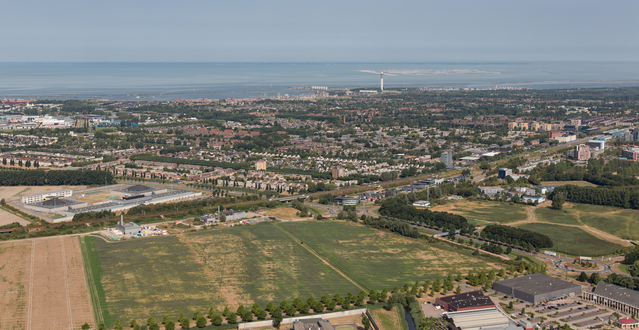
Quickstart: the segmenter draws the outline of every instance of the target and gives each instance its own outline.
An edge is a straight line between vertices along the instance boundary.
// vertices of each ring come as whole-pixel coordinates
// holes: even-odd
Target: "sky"
[[[431,62],[482,61],[489,62],[510,61],[636,61],[639,57],[639,0],[600,1],[574,0],[491,1],[485,0],[428,1],[330,0],[319,1],[297,0],[116,0],[106,1],[84,0],[22,0],[4,2],[0,22],[0,62]]]

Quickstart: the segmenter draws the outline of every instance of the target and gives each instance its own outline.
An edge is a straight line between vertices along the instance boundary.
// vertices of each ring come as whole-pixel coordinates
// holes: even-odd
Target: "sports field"
[[[380,231],[350,222],[336,221],[311,221],[307,222],[290,222],[279,224],[321,255],[325,257],[347,274],[361,283],[369,289],[381,290],[385,287],[390,290],[396,285],[401,287],[405,283],[413,283],[417,280],[434,279],[439,275],[445,276],[450,272],[456,274],[458,270],[464,273],[468,270],[485,269],[499,266],[491,264],[485,259],[479,259],[470,255],[472,251],[463,249],[459,249],[443,244],[429,244],[424,241],[408,238],[395,234]]]
[[[581,228],[575,227],[556,225],[545,223],[527,223],[517,227],[544,234],[549,236],[553,242],[554,246],[550,250],[562,253],[566,253],[575,256],[597,256],[608,255],[619,249],[623,248],[623,246],[606,241],[597,237]]]
[[[263,306],[267,303],[298,297],[305,299],[311,295],[319,296],[323,294],[359,292],[358,288],[293,240],[280,229],[269,223],[250,226],[240,226],[219,230],[204,231],[182,235],[136,239],[113,243],[109,243],[96,238],[92,264],[99,260],[100,265],[96,288],[103,285],[103,290],[98,288],[96,292],[102,295],[100,302],[106,325],[113,324],[116,318],[122,320],[154,318],[160,319],[167,314],[175,319],[182,311],[186,316],[197,310],[204,312],[213,307],[221,312],[227,304],[234,311],[241,303],[245,306],[258,302]]]
[[[449,202],[444,205],[440,205],[430,208],[433,211],[439,211],[448,212],[461,215],[471,220],[479,220],[492,222],[505,223],[527,220],[527,206],[519,204],[513,204],[491,201],[473,200],[475,201],[464,200],[456,202]]]
[[[616,236],[623,239],[629,239],[634,240],[639,239],[639,210],[618,208],[614,207],[584,204],[566,203],[563,210],[554,210],[542,207],[538,208],[534,211],[537,221],[540,221],[578,225],[586,225]]]

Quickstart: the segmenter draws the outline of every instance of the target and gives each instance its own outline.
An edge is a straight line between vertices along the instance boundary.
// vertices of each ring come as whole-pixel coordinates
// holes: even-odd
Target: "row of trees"
[[[420,233],[417,229],[412,227],[408,224],[404,222],[397,220],[393,220],[381,218],[366,217],[362,220],[364,224],[373,228],[380,229],[388,230],[399,234],[407,237],[416,238],[420,237]]]
[[[553,246],[552,240],[546,235],[524,229],[507,226],[492,224],[485,227],[482,231],[482,237],[488,239],[505,243],[524,247],[533,250],[543,248],[549,248]]]
[[[610,206],[625,208],[639,209],[639,190],[626,188],[615,188],[593,187],[589,187],[570,185],[564,185],[556,188],[553,194],[563,194],[567,200],[577,203]]]
[[[379,213],[384,216],[391,217],[412,222],[422,223],[426,225],[446,229],[447,231],[468,228],[468,223],[466,217],[445,212],[435,212],[425,209],[418,209],[411,205],[408,205],[408,199],[404,199],[399,196],[388,198],[383,201],[379,210]]]
[[[38,161],[34,161],[33,164],[30,160],[26,160],[26,162],[22,163],[24,162],[20,159],[19,158],[17,165],[16,163],[14,159],[10,159],[9,162],[8,163],[6,157],[2,159],[2,164],[5,165],[7,165],[7,163],[12,166],[18,165],[19,166],[21,167],[24,166],[27,168],[31,167],[32,166],[39,169],[40,165]]]
[[[296,298],[291,301],[284,300],[279,303],[270,302],[263,308],[255,302],[250,308],[242,305],[233,312],[227,305],[221,316],[211,307],[206,315],[196,311],[190,319],[181,312],[175,323],[169,316],[164,316],[160,324],[153,317],[140,324],[135,318],[128,323],[133,330],[159,330],[162,323],[166,330],[175,330],[177,323],[184,329],[190,329],[194,321],[196,328],[204,328],[210,325],[218,326],[224,323],[233,324],[258,320],[272,319],[277,329],[285,316],[290,317],[314,313],[320,313],[339,309],[346,310],[356,307],[360,308],[368,304],[384,303],[384,308],[390,310],[396,304],[408,305],[415,301],[414,297],[421,297],[428,292],[432,296],[438,293],[446,294],[450,292],[461,293],[461,283],[466,279],[468,284],[472,286],[481,286],[487,290],[498,277],[505,279],[509,277],[503,268],[498,271],[492,269],[487,272],[485,270],[471,271],[464,277],[460,271],[456,274],[450,273],[444,277],[439,274],[435,280],[416,281],[412,284],[405,283],[402,287],[396,286],[391,290],[384,288],[380,291],[373,289],[367,293],[362,290],[356,295],[350,292],[343,296],[337,293],[330,297],[324,294],[318,299],[312,295],[305,300]],[[113,327],[119,330],[123,329],[122,323],[118,319]],[[517,276],[512,264],[509,271],[512,275]],[[363,320],[364,328],[369,330],[370,324]],[[99,329],[107,329],[102,324]],[[421,325],[419,329],[427,329]]]
[[[5,186],[10,186],[27,185],[31,186],[52,185],[99,185],[107,183],[111,184],[115,183],[113,174],[105,171],[87,170],[52,170],[48,171],[42,170],[25,170],[21,171],[0,171],[0,185]]]

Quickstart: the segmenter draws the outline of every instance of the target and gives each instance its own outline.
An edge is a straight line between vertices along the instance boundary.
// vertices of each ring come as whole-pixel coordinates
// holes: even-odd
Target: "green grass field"
[[[100,239],[95,239],[95,252],[89,251],[92,269],[100,268],[101,276],[100,280],[93,274],[96,284],[99,282],[104,289],[105,298],[100,297],[103,313],[112,317],[105,317],[105,324],[112,325],[116,318],[126,322],[134,318],[141,320],[150,317],[160,319],[167,314],[176,319],[180,312],[188,313],[197,310],[203,311],[213,305],[222,303],[218,288],[206,275],[204,267],[195,261],[189,248],[174,236],[166,236],[123,241],[118,243],[108,243]],[[99,257],[99,267],[94,263]]]
[[[545,223],[528,223],[517,227],[541,233],[549,236],[553,242],[554,246],[550,250],[574,256],[598,256],[611,254],[623,246],[616,244],[601,239],[580,228],[556,225]]]
[[[167,236],[132,239],[110,244],[100,239],[86,238],[88,260],[94,276],[90,280],[98,289],[91,293],[96,296],[108,327],[117,319],[128,321],[133,318],[140,320],[153,317],[157,320],[168,314],[175,320],[180,312],[190,316],[196,309],[205,313],[211,306],[220,311],[227,305],[234,310],[241,304],[250,306],[255,302],[262,304],[300,297],[305,300],[311,295],[358,293],[359,289],[292,239],[280,229],[269,223],[249,226],[239,226],[226,229],[195,232],[179,236]]]
[[[537,220],[545,222],[560,223],[579,225],[586,225],[603,231],[624,239],[629,239],[634,240],[639,239],[639,210],[617,208],[605,206],[570,203],[566,203],[563,210],[554,210],[543,207],[537,208],[534,212]]]
[[[238,226],[223,230],[195,233],[184,236],[182,240],[188,244],[196,254],[198,259],[207,267],[207,272],[213,282],[223,284],[223,292],[227,292],[227,300],[231,298],[240,304],[248,305],[257,302],[261,304],[299,297],[305,299],[312,295],[319,297],[324,294],[359,292],[357,287],[292,239],[285,232],[270,223],[248,226]]]
[[[554,210],[547,207],[542,207],[536,208],[533,212],[537,221],[545,222],[558,223],[578,225],[582,225],[576,213],[577,208],[576,208],[568,203],[566,203],[565,207],[561,210]]]
[[[603,206],[578,204],[580,211],[579,216],[582,222],[587,225],[593,227],[621,238],[634,240],[639,239],[639,210],[610,207]]]
[[[433,211],[441,211],[454,213],[464,216],[470,220],[480,220],[492,222],[505,223],[520,221],[528,219],[527,210],[527,206],[519,204],[514,204],[491,201],[473,200],[475,201],[463,200],[456,202],[448,202],[444,205],[440,205],[430,208]]]
[[[456,273],[459,269],[464,273],[470,269],[485,269],[489,267],[487,259],[479,259],[470,255],[473,251],[442,244],[429,244],[424,241],[408,238],[395,234],[380,231],[349,222],[333,221],[313,221],[311,222],[288,222],[279,224],[316,251],[328,259],[340,269],[370,289],[382,290],[385,286],[390,290],[396,285],[401,287],[404,283],[413,284],[416,280],[435,279],[438,275],[445,276],[450,272]]]

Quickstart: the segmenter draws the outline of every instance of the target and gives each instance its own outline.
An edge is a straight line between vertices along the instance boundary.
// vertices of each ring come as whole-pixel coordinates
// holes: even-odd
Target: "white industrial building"
[[[36,203],[44,201],[49,198],[57,197],[62,198],[67,198],[73,196],[73,191],[70,189],[66,189],[62,190],[40,193],[21,196],[21,203],[23,204]]]

